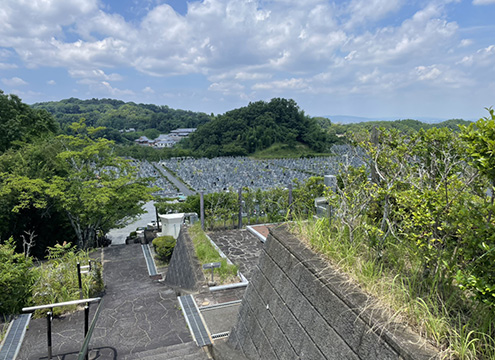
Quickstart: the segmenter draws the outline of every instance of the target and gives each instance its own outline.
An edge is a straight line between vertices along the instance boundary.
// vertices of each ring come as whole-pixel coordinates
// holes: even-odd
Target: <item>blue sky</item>
[[[0,12],[0,90],[18,95],[27,103],[76,98],[112,98],[217,114],[246,105],[251,101],[268,100],[274,97],[293,98],[308,115],[344,115],[392,118],[420,118],[424,117],[476,119],[487,115],[485,107],[495,106],[495,0],[450,1],[446,0],[359,0],[339,1],[317,0],[207,0],[198,1],[162,0],[3,0]]]

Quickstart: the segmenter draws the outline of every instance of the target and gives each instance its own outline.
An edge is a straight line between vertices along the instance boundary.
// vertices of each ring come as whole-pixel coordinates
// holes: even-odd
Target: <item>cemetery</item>
[[[160,161],[158,165],[170,170],[197,192],[209,193],[226,191],[232,188],[237,189],[241,187],[247,187],[251,189],[260,189],[264,190],[276,187],[285,187],[296,179],[303,182],[313,176],[335,175],[338,171],[341,164],[347,164],[355,166],[363,165],[362,156],[349,146],[340,145],[332,147],[332,152],[336,155],[329,157],[318,157],[310,158],[257,160],[246,157],[226,157],[209,159],[205,158],[196,159],[190,158],[178,158]]]

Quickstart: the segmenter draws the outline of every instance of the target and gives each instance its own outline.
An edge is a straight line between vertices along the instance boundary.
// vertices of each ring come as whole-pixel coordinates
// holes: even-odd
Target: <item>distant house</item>
[[[157,148],[171,148],[182,139],[187,137],[197,129],[195,128],[186,128],[180,129],[173,130],[168,134],[160,134],[155,140],[151,140],[145,136],[142,136],[134,141],[138,144],[145,146],[153,146]]]
[[[118,131],[121,133],[125,133],[134,132],[136,131],[135,128],[131,128],[127,129],[122,129]]]
[[[147,146],[152,146],[154,144],[154,140],[151,140],[145,136],[142,136],[135,140],[135,141],[137,144]]]
[[[168,136],[164,137],[155,139],[154,144],[155,147],[158,148],[170,148],[174,146],[177,142],[177,140],[172,138]]]
[[[170,136],[172,136],[182,138],[188,137],[190,134],[196,131],[196,128],[183,128],[181,129],[177,129],[173,130],[170,132]]]

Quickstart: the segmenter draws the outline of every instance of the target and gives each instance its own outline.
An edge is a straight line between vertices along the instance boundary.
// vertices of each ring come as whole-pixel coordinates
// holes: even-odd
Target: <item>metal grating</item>
[[[211,335],[212,339],[215,339],[213,340],[224,338],[229,336],[230,332],[228,331],[225,332],[214,334]]]
[[[178,297],[179,302],[190,330],[198,346],[202,347],[203,346],[211,345],[212,343],[211,339],[200,314],[194,299],[192,295],[187,295]]]
[[[7,334],[4,340],[4,344],[0,350],[0,360],[14,360],[17,356],[24,338],[27,327],[31,318],[31,314],[22,314],[17,316],[10,326]]]
[[[150,276],[155,276],[157,275],[157,271],[156,266],[153,259],[151,255],[150,249],[148,244],[142,244],[142,249],[146,262],[148,270]]]

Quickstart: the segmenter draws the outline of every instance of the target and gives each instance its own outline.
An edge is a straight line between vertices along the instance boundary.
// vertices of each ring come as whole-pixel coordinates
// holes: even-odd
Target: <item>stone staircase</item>
[[[192,340],[191,342],[163,347],[147,350],[141,352],[128,355],[124,357],[124,360],[161,360],[165,359],[170,360],[208,360],[209,358],[205,351],[201,348],[196,345]]]

